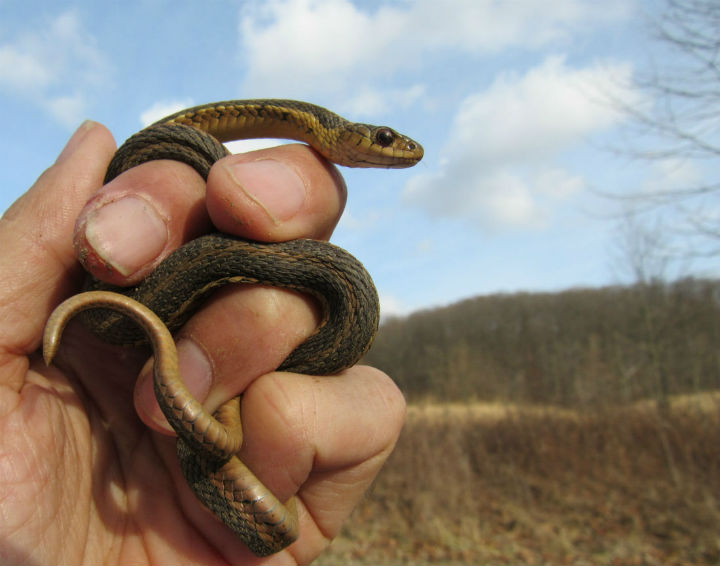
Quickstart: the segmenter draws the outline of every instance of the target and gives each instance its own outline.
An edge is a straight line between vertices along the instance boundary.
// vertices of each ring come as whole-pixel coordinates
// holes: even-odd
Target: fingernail
[[[304,180],[295,169],[283,162],[273,159],[262,159],[254,161],[223,164],[232,179],[244,193],[261,207],[275,224],[291,219],[301,209],[306,197],[307,189]]]
[[[197,343],[190,339],[180,339],[177,344],[178,361],[181,378],[193,397],[202,404],[206,400],[213,382],[213,372],[212,365],[205,352]],[[140,406],[143,411],[149,407],[154,407],[148,416],[154,424],[168,431],[173,431],[160,408],[154,400],[155,396],[153,382],[152,369],[150,365],[141,377],[142,383],[137,393]]]
[[[75,151],[87,134],[97,123],[91,120],[85,120],[78,128],[71,137],[61,152],[56,160],[56,164],[62,162],[70,156]]]
[[[166,222],[149,202],[141,198],[129,196],[105,204],[88,214],[84,230],[87,241],[104,262],[118,271],[122,276],[129,276],[155,259],[167,244],[168,235]]]

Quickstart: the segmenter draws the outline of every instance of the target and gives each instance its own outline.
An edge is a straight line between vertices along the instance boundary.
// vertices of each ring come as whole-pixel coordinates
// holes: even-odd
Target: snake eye
[[[388,147],[394,142],[395,138],[395,134],[391,129],[387,128],[381,128],[377,130],[375,136],[375,140],[377,144],[383,147]]]

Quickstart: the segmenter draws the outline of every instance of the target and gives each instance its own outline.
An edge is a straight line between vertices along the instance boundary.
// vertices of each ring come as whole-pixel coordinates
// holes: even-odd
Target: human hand
[[[0,439],[0,560],[15,563],[146,563],[307,563],[316,557],[334,536],[391,451],[404,419],[404,400],[390,379],[373,368],[356,366],[335,377],[322,378],[271,371],[317,326],[317,313],[312,300],[289,291],[247,286],[222,289],[185,326],[177,336],[181,373],[188,387],[210,412],[243,391],[244,444],[240,457],[282,501],[297,493],[301,538],[280,554],[259,560],[197,500],[185,483],[178,466],[173,439],[152,392],[151,362],[146,363],[147,352],[105,345],[76,323],[67,327],[55,367],[45,368],[38,350],[44,325],[52,309],[64,298],[79,291],[84,274],[77,263],[73,242],[96,276],[112,283],[127,284],[141,279],[173,249],[211,228],[262,241],[329,237],[344,207],[345,187],[337,171],[305,146],[295,145],[222,159],[213,167],[207,185],[191,168],[177,162],[151,162],[130,170],[97,192],[115,148],[110,132],[97,123],[86,123],[77,131],[57,161],[0,219]]]

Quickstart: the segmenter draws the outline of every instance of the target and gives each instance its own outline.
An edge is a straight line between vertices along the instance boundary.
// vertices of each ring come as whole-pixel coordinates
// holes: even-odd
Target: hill
[[[506,401],[573,406],[605,406],[651,398],[661,402],[669,396],[720,389],[720,281],[686,279],[670,284],[659,282],[646,285],[569,290],[557,293],[523,293],[480,296],[445,307],[416,313],[407,317],[386,320],[364,362],[384,370],[395,379],[410,401],[426,400],[455,401],[461,400]]]

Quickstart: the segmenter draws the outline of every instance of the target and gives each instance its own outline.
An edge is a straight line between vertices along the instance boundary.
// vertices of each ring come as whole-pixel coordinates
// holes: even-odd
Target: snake
[[[183,474],[193,493],[258,556],[273,555],[294,542],[300,534],[295,496],[282,503],[237,456],[243,442],[240,395],[209,414],[184,385],[179,370],[173,334],[195,313],[214,290],[231,283],[255,284],[292,289],[313,296],[321,306],[321,319],[317,329],[282,362],[277,370],[316,375],[333,375],[355,364],[368,351],[379,326],[379,300],[373,281],[363,265],[346,250],[324,241],[302,239],[273,243],[256,242],[217,232],[193,239],[170,254],[142,282],[132,287],[116,287],[89,276],[84,291],[62,302],[49,316],[43,339],[43,357],[50,365],[58,350],[62,333],[68,321],[78,313],[84,325],[106,343],[125,345],[149,344],[154,354],[153,375],[155,395],[165,417],[177,435],[177,454]],[[178,111],[134,134],[116,151],[106,171],[105,184],[130,168],[152,160],[171,159],[190,164],[206,181],[212,164],[229,154],[222,142],[253,138],[284,138],[305,142],[326,159],[338,165],[353,167],[405,168],[414,165],[424,156],[421,144],[389,127],[351,122],[322,107],[305,102],[278,99],[228,100]]]

